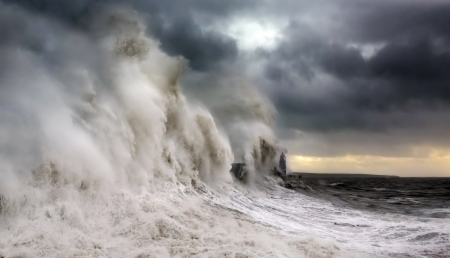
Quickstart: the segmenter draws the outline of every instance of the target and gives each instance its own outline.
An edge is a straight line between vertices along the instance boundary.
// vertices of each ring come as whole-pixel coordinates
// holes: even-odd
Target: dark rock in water
[[[295,188],[306,188],[306,186],[302,181],[302,175],[297,173],[292,173],[286,174],[275,167],[271,170],[271,175],[276,177],[281,178],[284,184],[283,186],[290,189]],[[247,179],[247,174],[248,172],[246,168],[246,164],[244,163],[233,163],[231,168],[230,171],[236,179],[237,179],[245,183],[246,183]]]
[[[297,173],[290,173],[286,174],[280,171],[275,167],[271,172],[272,175],[278,177],[282,179],[285,185],[285,187],[290,189],[302,187],[300,188],[306,188],[306,185],[303,183],[302,179],[302,175]]]
[[[289,181],[285,183],[287,184],[285,184],[287,188],[291,189],[296,188],[301,188],[306,189],[306,186],[303,181],[299,180],[295,180],[293,181]]]
[[[246,165],[245,163],[233,163],[230,171],[234,176],[236,178],[240,180],[245,181],[246,179],[247,174]]]

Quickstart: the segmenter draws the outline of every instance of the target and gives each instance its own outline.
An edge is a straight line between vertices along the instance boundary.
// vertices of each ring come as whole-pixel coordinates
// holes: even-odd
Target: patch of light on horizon
[[[296,155],[288,155],[288,165],[292,170],[297,171],[320,173],[352,173],[377,174],[407,176],[428,176],[449,177],[448,168],[450,164],[450,151],[433,148],[431,153],[424,157],[406,157],[363,155],[354,155],[348,154],[341,156],[324,157]]]
[[[250,51],[258,48],[262,48],[270,50],[276,47],[283,37],[281,31],[281,27],[274,23],[266,22],[259,21],[250,19],[241,19],[231,22],[225,30],[228,35],[236,39],[239,49],[246,50]]]

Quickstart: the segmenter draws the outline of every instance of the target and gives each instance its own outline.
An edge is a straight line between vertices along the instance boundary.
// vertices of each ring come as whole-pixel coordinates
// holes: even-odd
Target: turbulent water
[[[299,209],[304,215],[315,217],[316,224],[327,225],[325,231],[331,232],[331,236],[340,241],[357,245],[370,252],[382,257],[449,257],[450,250],[450,179],[428,178],[322,178],[304,178],[304,187],[295,188],[296,192],[301,193],[302,197],[291,194],[291,199],[305,199],[309,198],[312,203],[323,203],[324,205],[317,214],[305,213],[304,209]]]
[[[358,178],[317,178],[313,179],[305,178],[304,181],[308,187],[304,188],[297,188],[298,191],[307,195],[328,200],[337,205],[351,208],[367,210],[382,213],[396,213],[427,218],[450,218],[450,179],[446,178],[368,178],[364,179]]]
[[[445,216],[410,216],[392,213],[382,213],[340,205],[327,198],[318,199],[278,186],[277,181],[266,174],[281,150],[272,131],[274,111],[251,86],[231,78],[219,79],[234,89],[228,99],[226,89],[215,102],[212,114],[207,108],[187,102],[178,80],[187,66],[184,60],[168,56],[160,50],[158,43],[147,35],[144,23],[136,14],[120,9],[111,9],[95,17],[87,28],[78,30],[18,8],[0,3],[2,41],[0,47],[0,83],[1,87],[0,104],[0,256],[5,257],[346,257],[427,256],[443,257],[448,248],[449,219]],[[234,181],[229,172],[232,161],[247,162],[249,169],[249,180],[245,185]]]

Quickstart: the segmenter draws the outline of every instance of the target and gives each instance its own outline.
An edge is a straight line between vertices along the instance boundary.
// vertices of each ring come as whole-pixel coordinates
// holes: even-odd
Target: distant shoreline
[[[384,175],[366,174],[360,174],[338,173],[321,173],[299,172],[290,172],[292,173],[287,173],[290,174],[301,175],[302,177],[306,179],[311,178],[335,178],[333,179],[340,178],[421,178],[440,179],[450,179],[450,177],[426,176],[415,177],[407,176]]]

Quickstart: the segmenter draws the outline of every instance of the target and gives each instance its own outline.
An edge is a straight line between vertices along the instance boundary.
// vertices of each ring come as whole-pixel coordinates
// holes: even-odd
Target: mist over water
[[[15,6],[0,3],[0,149],[0,256],[11,257],[381,257],[391,254],[423,256],[425,248],[419,244],[414,250],[406,239],[392,237],[396,229],[412,229],[408,226],[416,218],[378,217],[372,213],[336,207],[331,203],[315,199],[278,186],[276,179],[267,176],[269,168],[273,167],[282,148],[278,144],[273,129],[276,113],[272,105],[242,76],[236,76],[227,72],[204,77],[196,81],[202,103],[188,101],[180,86],[180,77],[190,71],[187,60],[166,55],[157,41],[148,36],[143,18],[134,11],[121,8],[107,8],[90,19],[85,29],[74,28],[48,17],[44,17]],[[418,230],[419,242],[433,246],[425,250],[439,256],[446,245],[440,241],[446,237],[439,229],[447,220],[430,220],[419,225],[437,234],[420,238],[422,231]],[[229,171],[232,162],[245,162],[250,169],[247,183],[235,182]],[[342,223],[353,225],[352,219],[364,222],[370,230],[342,233]]]

